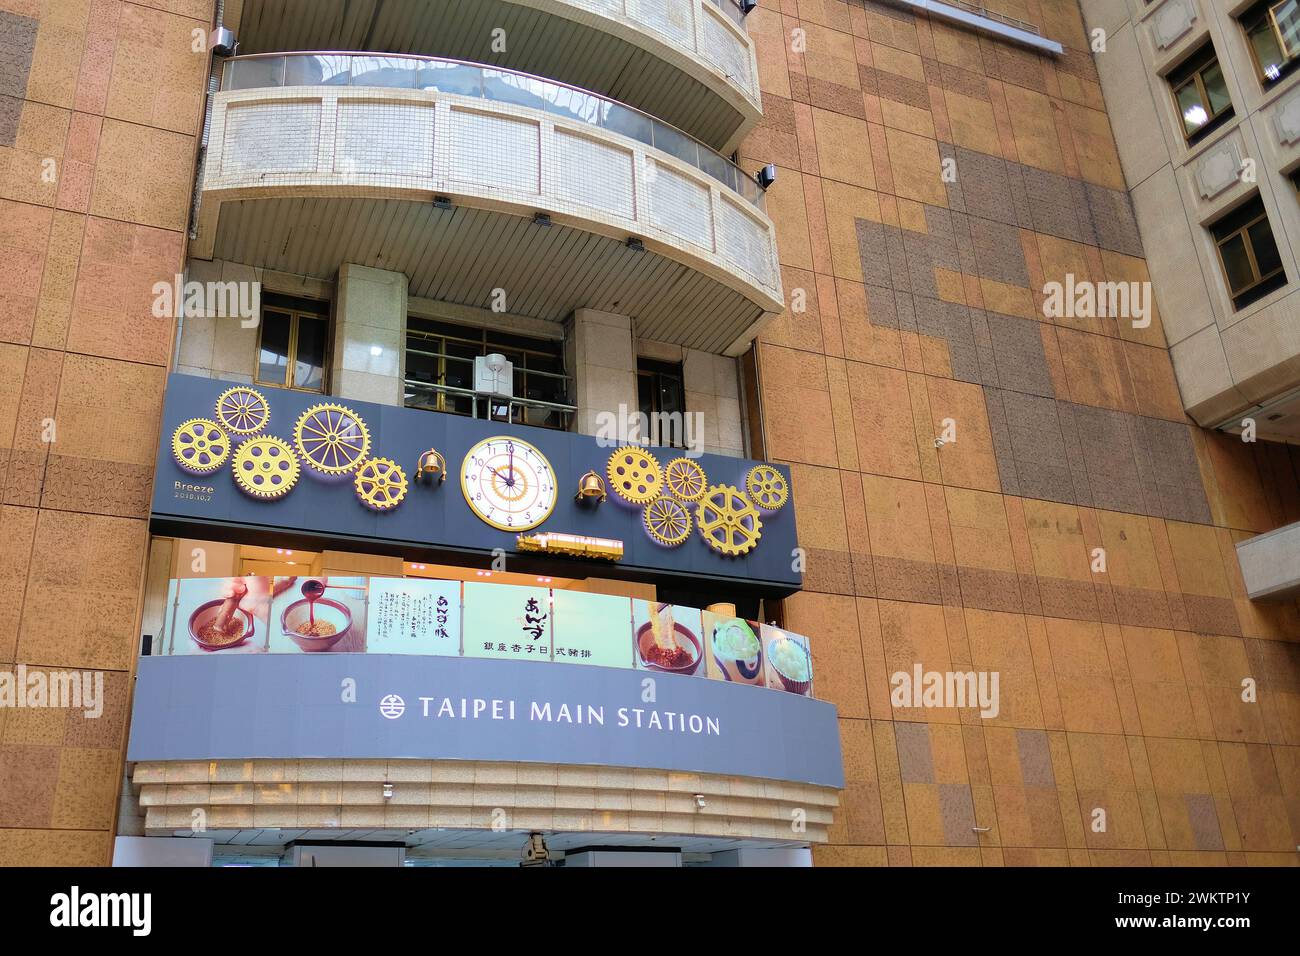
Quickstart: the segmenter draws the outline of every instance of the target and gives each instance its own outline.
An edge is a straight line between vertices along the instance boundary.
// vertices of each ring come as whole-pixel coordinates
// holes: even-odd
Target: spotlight
[[[645,247],[643,242],[640,238],[634,237],[629,237],[626,241],[626,246],[630,249],[637,252],[645,252]]]
[[[775,164],[768,164],[758,171],[755,177],[756,183],[765,191],[777,180],[777,168]]]
[[[453,207],[453,203],[450,198],[443,196],[436,196],[432,203],[435,208],[442,210],[451,210]]]
[[[758,5],[757,0],[740,0],[739,4],[742,14],[746,16],[754,10]]]
[[[551,215],[544,213],[538,212],[534,214],[533,221],[534,224],[548,229],[552,224]]]

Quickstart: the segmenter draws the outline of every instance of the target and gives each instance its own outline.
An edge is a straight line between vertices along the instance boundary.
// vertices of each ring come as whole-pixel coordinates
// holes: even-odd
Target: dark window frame
[[[638,408],[641,412],[653,416],[673,409],[664,409],[661,399],[662,391],[665,383],[673,387],[678,401],[677,412],[684,416],[687,410],[686,406],[683,364],[637,357]],[[674,435],[665,436],[657,435],[642,436],[657,444],[661,444],[667,447],[685,447],[685,434]],[[641,402],[642,384],[647,384],[651,400],[649,409],[644,408]],[[649,424],[652,429],[656,420],[652,417]]]

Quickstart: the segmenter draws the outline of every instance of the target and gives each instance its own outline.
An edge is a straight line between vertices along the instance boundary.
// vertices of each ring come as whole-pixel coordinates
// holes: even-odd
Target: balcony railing
[[[763,210],[763,192],[754,179],[722,155],[682,131],[627,105],[565,84],[520,72],[444,58],[353,54],[341,52],[250,55],[229,59],[224,66],[222,91],[295,87],[332,86],[422,90],[446,93],[531,108],[620,134],[662,151],[698,169]]]

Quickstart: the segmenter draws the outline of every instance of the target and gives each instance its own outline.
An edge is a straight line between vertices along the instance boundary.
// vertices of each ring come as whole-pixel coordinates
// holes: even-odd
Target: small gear
[[[230,454],[231,442],[224,429],[215,422],[205,418],[197,418],[183,422],[173,433],[172,448],[175,461],[183,470],[196,475],[210,474],[220,468]]]
[[[757,509],[738,488],[728,485],[716,485],[709,487],[701,501],[697,504],[695,517],[698,530],[709,546],[724,555],[733,556],[743,555],[757,546],[761,533],[762,523]]]
[[[689,512],[685,505],[671,497],[661,497],[647,504],[643,512],[643,525],[648,535],[657,542],[668,547],[678,547],[688,539],[692,526],[692,520]]]
[[[405,498],[408,488],[408,480],[403,470],[396,462],[386,458],[369,458],[358,468],[353,480],[356,495],[366,506],[378,511],[386,511],[397,507]]]
[[[698,502],[704,495],[708,486],[707,475],[698,463],[686,457],[681,457],[670,460],[664,467],[663,478],[668,492],[679,501],[690,502]]]
[[[353,411],[347,407],[331,403],[310,406],[297,420],[294,431],[294,445],[306,466],[319,475],[335,478],[352,472],[368,457],[370,446],[369,431],[363,420]]]
[[[659,463],[653,455],[641,448],[633,446],[617,448],[611,455],[607,465],[607,473],[610,489],[627,502],[640,505],[647,504],[658,497],[662,489],[662,479]]]
[[[762,510],[768,512],[776,512],[787,503],[789,495],[789,487],[786,478],[776,469],[770,465],[762,464],[751,469],[746,476],[746,491],[750,500]]]
[[[247,436],[261,433],[269,423],[270,415],[269,405],[265,397],[255,390],[244,386],[237,386],[224,391],[217,399],[215,409],[217,419],[232,435]]]
[[[294,487],[301,473],[299,461],[290,445],[282,439],[272,436],[259,436],[244,440],[236,451],[232,465],[233,476],[240,489],[250,496],[261,499],[276,499],[285,495]]]

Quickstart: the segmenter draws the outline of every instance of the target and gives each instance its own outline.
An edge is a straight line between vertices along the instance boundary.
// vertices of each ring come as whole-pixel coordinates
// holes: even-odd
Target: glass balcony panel
[[[603,103],[598,97],[567,87],[552,86],[547,91],[547,112],[565,118],[599,126]]]
[[[642,113],[605,100],[602,104],[601,126],[606,129],[629,137],[651,147],[654,141],[652,123],[649,117]]]
[[[473,66],[455,63],[434,61],[421,61],[416,72],[416,87],[420,89],[479,98],[483,97],[482,80],[482,70]]]
[[[416,76],[415,64],[410,59],[381,57],[358,56],[352,58],[352,76],[351,85],[355,87],[377,87],[407,89],[414,89]]]
[[[284,83],[285,57],[257,57],[230,61],[227,65],[225,88],[233,90],[275,88],[281,87]]]
[[[659,149],[684,161],[693,166],[699,167],[699,150],[696,142],[684,134],[662,123],[654,122],[654,146]]]
[[[699,150],[700,167],[710,176],[731,189],[736,190],[737,171],[733,164],[720,155],[707,150]]]
[[[346,85],[350,82],[351,64],[352,58],[347,56],[315,55],[301,55],[286,57],[285,86]]]
[[[555,88],[539,80],[518,74],[485,69],[483,73],[484,92],[487,99],[544,111],[548,107],[546,94],[548,87]]]

